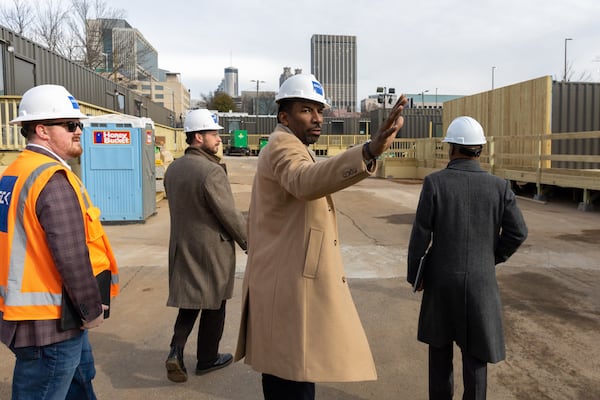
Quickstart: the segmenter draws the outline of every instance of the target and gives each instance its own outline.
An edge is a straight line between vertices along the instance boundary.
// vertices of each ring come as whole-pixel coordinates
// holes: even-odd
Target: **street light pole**
[[[494,90],[494,76],[495,68],[497,67],[493,66],[492,67],[492,74],[491,89]]]
[[[385,116],[386,103],[386,99],[387,87],[383,86],[385,87],[377,87],[377,93],[382,93],[382,101],[384,113]]]
[[[256,95],[254,103],[254,114],[258,116],[258,105],[259,87],[260,83],[265,83],[265,81],[260,80],[256,79],[258,80],[251,80],[251,82],[256,82]]]
[[[424,94],[428,92],[429,92],[429,90],[425,90],[421,92],[422,102],[422,107],[424,110]]]
[[[385,87],[377,87],[376,92],[379,93],[383,93],[380,95],[382,100],[381,102],[383,105],[384,114],[385,114],[386,104],[388,100],[388,96],[390,101],[395,93],[395,88],[388,88],[384,86]]]
[[[169,89],[171,90],[172,98],[172,109],[175,114],[176,109],[175,111],[175,93],[173,89]]]
[[[564,41],[564,73],[563,82],[567,82],[567,41],[574,40],[571,38],[565,38]]]

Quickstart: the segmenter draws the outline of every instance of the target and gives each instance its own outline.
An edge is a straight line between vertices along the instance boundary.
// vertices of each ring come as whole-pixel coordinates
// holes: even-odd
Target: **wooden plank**
[[[543,184],[550,185],[573,188],[578,188],[596,190],[600,190],[600,174],[594,174],[596,173],[589,174],[581,171],[581,173],[575,176],[567,175],[563,173],[542,173],[541,178],[541,183]]]
[[[547,160],[556,161],[579,162],[600,163],[600,156],[596,155],[577,155],[567,154],[565,155],[556,155],[542,156],[542,159]]]
[[[496,169],[495,174],[503,178],[515,181],[524,182],[536,183],[538,175],[536,171],[519,170],[503,169]]]

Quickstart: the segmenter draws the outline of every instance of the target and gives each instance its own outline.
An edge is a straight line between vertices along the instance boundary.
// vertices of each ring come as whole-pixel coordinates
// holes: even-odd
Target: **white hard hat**
[[[467,116],[461,116],[454,119],[450,124],[446,132],[446,136],[443,140],[443,142],[452,143],[462,145],[482,145],[486,143],[483,129],[479,122],[472,118]]]
[[[323,87],[313,74],[298,74],[292,76],[283,82],[275,99],[278,104],[280,100],[291,98],[300,99],[304,99],[321,103],[325,108],[329,108],[329,105],[325,99]]]
[[[11,124],[20,124],[23,122],[49,120],[67,118],[82,119],[89,118],[81,112],[79,105],[75,98],[62,86],[49,84],[33,87],[24,93],[18,108],[18,117],[8,122]]]
[[[193,132],[209,130],[219,130],[224,128],[217,123],[217,116],[206,109],[196,109],[188,112],[185,118],[184,126],[184,130],[186,133]]]

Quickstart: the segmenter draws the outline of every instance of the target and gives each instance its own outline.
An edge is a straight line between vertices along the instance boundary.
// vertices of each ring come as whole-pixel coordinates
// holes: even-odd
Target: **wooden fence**
[[[592,196],[591,191],[600,191],[600,155],[560,154],[552,154],[553,142],[567,140],[572,141],[600,140],[600,131],[550,134],[507,134],[500,136],[490,136],[481,157],[482,166],[492,173],[503,178],[522,183],[532,183],[536,185],[538,196],[544,196],[544,186],[556,186],[583,189],[583,203],[590,203]],[[377,176],[389,178],[421,179],[429,173],[444,168],[448,161],[447,146],[442,143],[440,138],[427,138],[423,139],[396,139],[389,151],[382,155],[382,164]],[[0,96],[0,158],[0,165],[6,165],[12,157],[6,157],[6,153],[16,153],[25,147],[25,141],[19,133],[18,127],[10,125],[7,122],[15,116],[19,97]],[[360,145],[368,138],[364,135],[323,135],[312,148],[318,156],[333,156],[353,146]],[[185,135],[181,129],[155,124],[155,138],[162,148],[177,157],[181,155],[186,147]],[[253,155],[259,154],[260,139],[268,135],[268,131],[263,135],[248,135],[248,145]],[[81,102],[82,112],[89,115],[99,115],[113,112]],[[568,161],[585,167],[577,168],[560,168],[552,165],[567,165]]]

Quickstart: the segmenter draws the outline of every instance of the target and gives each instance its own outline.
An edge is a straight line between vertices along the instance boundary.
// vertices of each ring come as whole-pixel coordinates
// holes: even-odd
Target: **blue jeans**
[[[16,357],[16,361],[13,375],[12,400],[96,400],[91,381],[95,376],[95,371],[93,355],[87,331],[82,331],[79,335],[67,340],[57,343],[40,347],[33,346],[20,348],[11,348]]]

